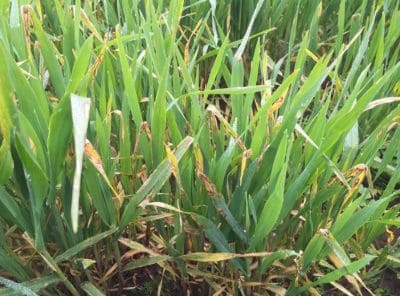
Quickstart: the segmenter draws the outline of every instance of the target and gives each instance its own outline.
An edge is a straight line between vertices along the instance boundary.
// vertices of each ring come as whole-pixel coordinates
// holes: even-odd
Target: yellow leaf
[[[105,172],[100,155],[98,153],[88,139],[86,139],[84,148],[84,152],[86,156],[94,166],[101,175],[117,199],[120,207],[122,205],[123,199],[121,196],[112,185]]]
[[[251,157],[251,150],[249,149],[244,151],[243,154],[241,165],[240,180],[240,184],[242,184],[242,182],[244,174],[247,164],[248,159]]]
[[[199,174],[203,174],[204,173],[203,162],[203,157],[201,151],[198,144],[194,148],[195,163],[197,171]]]
[[[168,161],[170,164],[172,169],[172,173],[176,179],[178,182],[179,180],[179,168],[177,159],[176,159],[175,155],[168,145],[165,145],[166,154]]]

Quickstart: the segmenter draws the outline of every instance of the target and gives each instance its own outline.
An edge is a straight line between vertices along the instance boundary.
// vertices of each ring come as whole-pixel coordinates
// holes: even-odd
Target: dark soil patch
[[[396,275],[400,273],[400,269],[394,269],[394,270],[387,268],[382,273],[380,284],[377,290],[377,295],[388,296],[396,296],[400,295],[400,279]]]

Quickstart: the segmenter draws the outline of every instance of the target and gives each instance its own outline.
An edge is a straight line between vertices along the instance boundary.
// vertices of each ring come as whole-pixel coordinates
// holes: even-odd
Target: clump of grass
[[[400,12],[399,1],[230,1],[96,1],[12,1],[0,2],[0,256],[1,294],[52,295],[155,293],[231,294],[296,295],[307,292],[316,295],[335,290],[348,295],[378,292],[377,280],[386,268],[397,269],[399,262],[396,229],[399,225],[398,183],[400,179],[399,158]],[[387,231],[386,245],[377,245],[376,240]]]

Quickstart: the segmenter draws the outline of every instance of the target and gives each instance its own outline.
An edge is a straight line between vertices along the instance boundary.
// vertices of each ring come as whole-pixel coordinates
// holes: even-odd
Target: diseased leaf
[[[154,171],[145,182],[134,196],[128,203],[125,208],[124,212],[121,218],[120,227],[120,232],[129,224],[136,206],[140,203],[150,194],[154,194],[158,192],[167,180],[172,173],[172,169],[171,165],[168,160],[164,160]],[[185,153],[189,148],[193,141],[192,137],[187,137],[176,147],[175,157],[178,162],[182,158]]]

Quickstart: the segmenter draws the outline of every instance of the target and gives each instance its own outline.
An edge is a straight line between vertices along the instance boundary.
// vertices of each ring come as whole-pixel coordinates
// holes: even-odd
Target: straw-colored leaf
[[[73,94],[71,97],[71,107],[73,126],[74,133],[75,155],[75,171],[74,176],[72,196],[71,207],[71,213],[72,227],[75,234],[78,230],[79,210],[79,204],[80,190],[83,159],[86,135],[89,121],[90,103],[90,99],[78,96]]]

